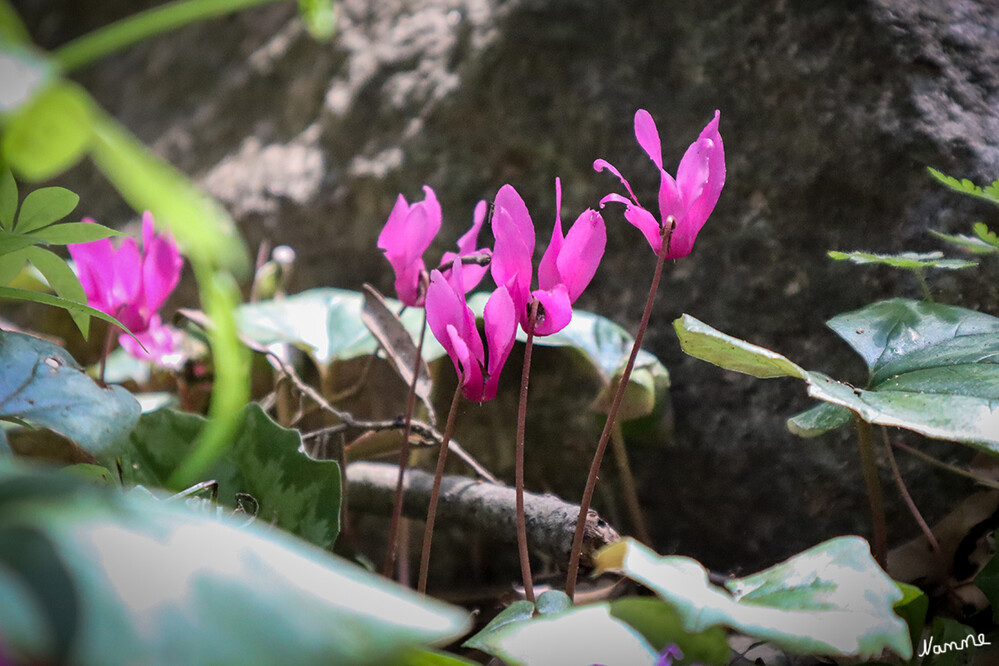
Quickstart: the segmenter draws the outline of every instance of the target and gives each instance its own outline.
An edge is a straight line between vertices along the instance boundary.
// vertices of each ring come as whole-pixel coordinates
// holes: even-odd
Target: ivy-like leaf
[[[64,349],[46,341],[23,334],[0,331],[0,418],[17,420],[48,428],[73,440],[86,450],[95,453],[125,436],[135,424],[139,416],[139,405],[129,392],[118,386],[100,388]]]
[[[61,187],[45,187],[30,192],[24,199],[21,205],[15,229],[21,234],[30,233],[58,221],[70,214],[77,207],[79,200],[79,196],[71,191]]]
[[[236,509],[238,493],[247,493],[255,499],[259,508],[258,519],[278,526],[306,540],[325,548],[332,545],[339,532],[340,477],[338,465],[333,461],[312,460],[299,451],[301,437],[298,431],[279,426],[254,403],[243,409],[232,445],[220,460],[205,473],[219,483],[219,502]],[[121,461],[126,483],[162,487],[191,451],[199,433],[207,425],[203,416],[162,409],[142,416],[127,442],[101,455],[101,460],[113,468],[116,460]]]
[[[673,323],[686,353],[720,366],[759,377],[793,376],[807,382],[809,396],[849,409],[867,422],[910,429],[930,437],[962,442],[992,454],[999,453],[999,412],[993,408],[999,398],[999,319],[977,312],[940,304],[894,298],[834,318],[827,323],[862,356],[872,372],[869,387],[861,389],[814,371],[806,371],[783,356],[720,332],[686,315]],[[839,409],[795,416],[788,427],[812,436],[820,433],[819,416],[830,426],[846,422]]]
[[[662,557],[630,538],[607,547],[597,554],[598,571],[617,570],[648,587],[678,611],[687,632],[700,632],[716,626],[728,626],[754,638],[772,642],[798,654],[873,657],[888,648],[907,660],[912,656],[908,627],[893,613],[893,607],[904,595],[873,560],[868,543],[858,537],[841,537],[821,544],[765,571],[726,583],[728,592],[709,583],[706,569],[695,560],[680,556]]]
[[[945,259],[943,253],[938,251],[924,253],[906,252],[895,254],[879,254],[856,251],[851,252],[829,251],[828,256],[833,259],[843,261],[849,261],[857,265],[872,264],[879,264],[901,269],[917,270],[928,268],[948,269],[953,270],[977,266],[977,262],[955,259]]]
[[[176,664],[347,664],[383,666],[419,646],[446,644],[466,632],[470,621],[467,612],[412,592],[274,528],[262,520],[238,524],[186,509],[182,503],[157,501],[145,493],[123,493],[59,474],[25,470],[0,460],[0,624],[4,631],[4,654],[19,663],[68,663],[118,666],[155,661]],[[31,535],[37,548],[27,551],[24,535]]]

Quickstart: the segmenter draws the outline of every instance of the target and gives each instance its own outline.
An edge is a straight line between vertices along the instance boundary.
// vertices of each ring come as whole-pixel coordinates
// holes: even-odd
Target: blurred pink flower
[[[411,204],[400,194],[378,238],[377,244],[384,252],[396,275],[395,286],[398,297],[405,305],[419,307],[424,305],[428,279],[423,257],[442,225],[442,211],[434,192],[429,186],[424,186],[424,201]],[[458,253],[449,252],[444,255],[443,263],[448,264],[456,257],[489,252],[483,249],[477,250],[475,246],[486,215],[485,202],[480,202],[475,211],[473,227],[458,240]],[[464,277],[463,289],[466,293],[477,285],[486,271],[485,266],[470,266]]]
[[[539,288],[532,291],[533,266],[532,262],[535,243],[535,229],[525,202],[511,185],[504,185],[496,195],[493,231],[496,240],[491,263],[492,275],[496,284],[508,290],[522,327],[526,331],[529,325],[529,308],[533,301],[539,302],[539,313],[533,334],[541,336],[555,334],[570,323],[572,315],[572,305],[592,279],[603,255],[606,243],[606,230],[602,215],[589,208],[579,216],[567,235],[563,235],[561,223],[561,182],[556,178],[556,219],[552,237],[539,265],[538,276]]]
[[[608,201],[626,205],[625,218],[643,233],[657,256],[662,246],[662,223],[672,216],[676,223],[665,258],[678,258],[690,254],[697,235],[714,209],[725,181],[726,174],[723,143],[718,130],[720,112],[716,110],[714,117],[702,131],[697,139],[686,151],[679,165],[675,181],[663,168],[660,138],[656,125],[648,111],[641,109],[636,112],[634,120],[635,134],[640,145],[660,171],[661,181],[658,200],[660,216],[659,221],[639,203],[630,185],[617,169],[603,159],[596,160],[593,165],[595,171],[608,170],[619,178],[628,192],[630,199],[618,194],[608,194],[600,202],[603,207]]]
[[[162,365],[173,365],[172,357],[178,347],[180,332],[163,324],[157,312],[179,281],[183,261],[175,242],[170,234],[156,235],[152,215],[147,211],[143,216],[142,230],[143,246],[141,252],[134,238],[126,238],[116,250],[110,239],[68,245],[68,249],[76,264],[77,272],[90,306],[109,314],[123,323],[148,350],[148,355],[132,337],[124,333],[119,336],[119,343],[132,355],[143,360],[151,360]],[[89,217],[83,222],[93,222]]]
[[[445,349],[454,364],[465,398],[477,402],[489,401],[496,396],[500,373],[514,345],[517,322],[513,302],[506,288],[498,287],[489,298],[484,308],[485,348],[476,325],[476,318],[466,303],[465,291],[457,286],[463,284],[463,271],[467,270],[460,261],[453,261],[452,278],[447,278],[438,270],[432,270],[425,304],[428,323],[435,337]],[[486,346],[488,350],[488,362],[486,358]]]

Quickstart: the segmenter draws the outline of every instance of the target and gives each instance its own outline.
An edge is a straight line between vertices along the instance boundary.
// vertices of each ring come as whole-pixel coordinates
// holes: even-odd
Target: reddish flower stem
[[[437,464],[429,502],[428,511],[423,540],[419,577],[417,591],[425,594],[429,568],[429,562],[434,525],[441,484],[451,436],[455,419],[462,395],[463,382],[459,381],[453,397],[441,443],[439,448]]]
[[[531,360],[535,327],[538,313],[539,302],[535,299],[530,305],[528,326],[521,386],[517,425],[515,467],[515,493],[517,538],[520,563],[525,594],[525,598],[532,603],[535,601],[527,540],[526,518],[524,504],[525,448],[526,414]]]
[[[670,217],[663,226],[663,239],[644,311],[625,370],[619,380],[616,392],[592,461],[580,505],[580,509],[571,549],[566,584],[566,594],[573,599],[578,575],[580,557],[586,521],[592,500],[603,456],[606,450],[635,362],[646,329],[648,324],[661,277],[665,258],[669,251],[670,241],[676,222]]]
[[[413,375],[407,400],[399,459],[399,469],[389,535],[386,557],[383,568],[383,576],[392,578],[398,547],[398,542],[403,500],[403,483],[410,455],[410,441],[412,416],[415,408],[416,386],[419,379],[419,372],[422,360],[422,352],[427,324],[426,310],[424,309],[423,323],[420,332],[416,356],[413,367]]]

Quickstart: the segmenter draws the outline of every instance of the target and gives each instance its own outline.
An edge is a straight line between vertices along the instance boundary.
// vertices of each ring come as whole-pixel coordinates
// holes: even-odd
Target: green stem
[[[657,257],[657,262],[644,311],[626,367],[619,380],[616,392],[592,461],[582,499],[571,549],[566,584],[566,593],[572,599],[575,591],[586,521],[604,454],[620,408],[651,313],[661,277],[665,258],[669,251],[670,241],[675,224],[671,217],[663,226],[663,241]]]
[[[613,453],[616,462],[627,509],[633,531],[639,541],[648,546],[652,545],[651,537],[643,514],[638,496],[636,483],[629,463],[626,445],[620,423],[616,423],[612,430],[610,439]]]
[[[396,558],[403,501],[403,483],[410,453],[410,437],[413,412],[415,407],[416,385],[419,379],[422,359],[422,353],[427,325],[426,309],[424,309],[423,323],[420,332],[413,369],[413,375],[409,389],[404,419],[404,424],[399,459],[399,468],[388,543],[388,548],[382,574],[388,578],[392,577]]]
[[[857,416],[854,423],[858,434],[858,444],[863,474],[867,490],[873,526],[873,547],[875,559],[882,568],[886,568],[887,558],[887,532],[885,510],[871,434],[871,425]]]
[[[441,483],[444,471],[451,436],[458,406],[461,402],[463,382],[459,380],[450,408],[441,444],[439,448],[437,464],[429,502],[428,511],[423,540],[419,577],[417,590],[421,593],[425,593],[427,583],[432,540]]]
[[[158,34],[196,22],[225,15],[237,11],[279,0],[176,0],[170,3],[143,11],[100,28],[71,41],[52,52],[53,59],[67,72],[81,68],[105,56]]]
[[[516,521],[518,549],[526,601],[534,603],[535,600],[527,541],[526,518],[524,506],[525,447],[526,417],[529,380],[534,334],[539,305],[538,301],[534,300],[530,307],[518,413],[515,462],[515,487]]]

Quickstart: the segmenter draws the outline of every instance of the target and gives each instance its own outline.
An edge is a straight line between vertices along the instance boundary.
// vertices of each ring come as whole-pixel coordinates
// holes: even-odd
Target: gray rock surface
[[[424,182],[437,189],[447,221],[435,250],[441,252],[467,227],[475,203],[509,181],[523,194],[542,230],[554,215],[553,177],[562,177],[569,219],[619,186],[613,177],[591,172],[592,159],[603,156],[621,169],[645,201],[654,202],[657,174],[632,137],[632,115],[639,106],[650,110],[662,131],[665,161],[670,171],[717,107],[729,165],[726,188],[692,255],[668,266],[647,344],[674,373],[675,442],[632,449],[659,550],[688,553],[718,568],[763,566],[836,534],[869,530],[854,445],[846,432],[803,443],[786,432],[783,419],[808,405],[801,386],[789,380],[760,381],[728,373],[681,355],[669,323],[684,311],[735,335],[778,350],[805,366],[863,383],[862,366],[822,323],[831,316],[892,294],[918,297],[917,286],[902,274],[837,265],[824,257],[827,249],[888,251],[937,249],[926,229],[965,232],[974,219],[997,223],[996,211],[948,192],[927,177],[926,164],[983,183],[999,177],[999,15],[992,1],[896,0],[659,3],[550,0],[344,0],[338,35],[331,44],[315,44],[298,25],[290,3],[257,9],[157,38],[78,73],[78,77],[115,116],[223,201],[237,218],[251,246],[264,238],[292,245],[299,252],[298,288],[322,285],[357,287],[366,280],[390,292],[391,275],[374,241],[399,191],[415,198]],[[633,328],[639,317],[654,263],[652,253],[616,209],[610,209],[608,254],[582,305]],[[55,9],[20,3],[40,42],[49,47],[146,3],[76,0]],[[995,260],[977,272],[930,278],[941,299],[999,314]],[[85,211],[111,224],[125,218],[125,208],[82,166],[66,184],[82,191]],[[931,516],[943,509],[937,495],[963,489],[920,467],[911,480]],[[909,519],[895,510],[896,541],[908,535]],[[582,468],[587,453],[572,450],[564,458]],[[553,488],[572,500],[582,491],[580,486]],[[958,458],[966,452],[937,445]],[[558,461],[560,449],[541,454]]]

